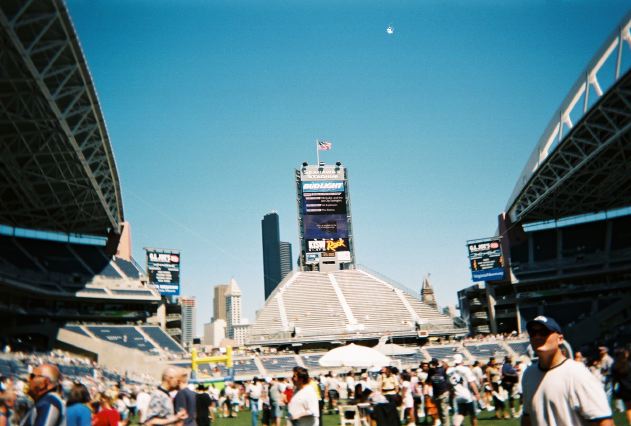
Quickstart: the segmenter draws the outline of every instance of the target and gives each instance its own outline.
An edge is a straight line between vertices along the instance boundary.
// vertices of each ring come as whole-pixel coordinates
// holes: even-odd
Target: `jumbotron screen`
[[[472,273],[472,280],[476,281],[499,280],[504,278],[504,264],[501,247],[501,243],[499,239],[487,239],[467,243],[470,266]]]
[[[343,167],[329,166],[310,166],[301,172],[299,184],[300,200],[300,212],[302,220],[302,226],[303,248],[307,263],[316,263],[322,257],[336,257],[337,253],[348,252],[340,257],[346,261],[350,261],[350,246],[349,242],[350,228],[348,216],[346,179]]]
[[[157,249],[146,249],[147,259],[147,269],[150,283],[163,295],[175,296],[180,294],[180,254],[178,251]]]

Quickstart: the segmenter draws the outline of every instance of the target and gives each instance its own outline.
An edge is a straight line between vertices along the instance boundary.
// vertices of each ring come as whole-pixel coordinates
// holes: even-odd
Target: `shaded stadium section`
[[[251,328],[248,344],[269,346],[314,345],[333,341],[376,340],[388,334],[394,338],[415,340],[421,337],[463,335],[467,330],[457,328],[450,317],[439,313],[436,309],[425,304],[412,293],[368,272],[357,269],[329,273],[319,272],[295,272],[286,277],[269,297],[257,316],[255,324]]]
[[[15,350],[49,349],[62,344],[93,355],[98,349],[59,341],[62,327],[69,322],[101,322],[119,324],[143,321],[154,313],[160,301],[160,295],[146,283],[143,272],[130,256],[115,256],[124,228],[123,208],[119,179],[109,138],[96,91],[75,31],[64,2],[56,0],[21,1],[7,0],[0,3],[0,158],[0,346],[8,345]],[[87,337],[73,332],[83,340],[88,343]]]
[[[488,281],[484,287],[472,286],[459,292],[461,310],[468,321],[472,332],[508,333],[525,330],[525,322],[539,315],[551,316],[559,322],[568,341],[577,346],[600,344],[619,345],[631,341],[631,172],[629,160],[631,154],[631,14],[628,14],[604,42],[570,90],[541,136],[516,183],[504,213],[499,214],[499,235],[506,264],[506,280]]]

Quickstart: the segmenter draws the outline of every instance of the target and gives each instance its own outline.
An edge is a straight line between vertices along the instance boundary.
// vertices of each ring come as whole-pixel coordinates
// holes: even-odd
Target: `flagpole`
[[[319,166],[320,162],[319,158],[319,154],[318,139],[316,139],[315,143],[316,149],[316,153],[317,161],[316,165]]]

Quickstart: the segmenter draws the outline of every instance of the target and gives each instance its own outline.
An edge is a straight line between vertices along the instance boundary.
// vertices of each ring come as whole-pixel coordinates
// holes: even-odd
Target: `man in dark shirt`
[[[188,371],[185,369],[181,369],[179,373],[179,389],[174,398],[174,406],[176,413],[182,409],[185,410],[188,416],[184,421],[184,426],[197,426],[196,418],[197,406],[197,394],[188,388]]]
[[[207,392],[207,387],[202,384],[197,385],[196,404],[196,412],[197,426],[210,426],[211,423],[210,418],[210,408],[212,404],[212,400],[210,396]]]
[[[450,386],[445,367],[435,358],[433,358],[430,363],[430,368],[428,374],[427,382],[432,385],[433,393],[433,398],[437,407],[440,420],[442,426],[450,426],[449,408],[450,392]]]

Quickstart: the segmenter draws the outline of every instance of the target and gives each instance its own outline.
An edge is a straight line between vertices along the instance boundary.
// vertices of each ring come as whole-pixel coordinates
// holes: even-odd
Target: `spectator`
[[[115,392],[111,391],[100,393],[98,398],[99,406],[98,412],[94,416],[92,423],[93,426],[118,426],[121,419],[119,412],[114,408]]]
[[[480,399],[478,388],[476,385],[476,379],[469,367],[463,365],[463,357],[459,353],[453,356],[455,366],[447,371],[448,376],[454,392],[454,401],[456,405],[456,416],[454,419],[454,424],[461,424],[465,416],[470,416],[471,426],[477,426],[478,422],[474,401]]]
[[[196,426],[196,401],[197,397],[196,393],[188,388],[188,370],[181,368],[178,373],[178,390],[174,398],[174,408],[175,412],[182,410],[186,411],[187,417],[184,421],[184,426]]]
[[[319,414],[318,398],[313,386],[309,385],[310,381],[308,370],[302,367],[294,367],[292,380],[295,387],[295,391],[288,405],[288,410],[293,426],[317,426],[319,422],[320,412]]]
[[[210,426],[211,422],[210,416],[212,404],[212,400],[210,396],[207,392],[207,387],[202,384],[197,385],[196,404],[196,418],[197,426]]]
[[[92,413],[88,405],[91,399],[90,394],[86,386],[76,382],[70,390],[68,398],[66,402],[67,411],[66,416],[66,420],[67,426],[91,426],[92,422]]]
[[[616,353],[616,358],[612,368],[612,375],[615,392],[614,397],[623,401],[626,418],[629,425],[631,425],[631,363],[630,354],[628,349],[619,349]]]
[[[0,426],[7,426],[11,424],[13,409],[16,399],[16,394],[13,385],[12,381],[3,376],[0,380]]]
[[[450,386],[446,370],[436,358],[432,358],[429,366],[428,379],[432,386],[432,399],[437,409],[439,418],[442,426],[449,426],[450,424],[449,410],[450,390]]]
[[[259,406],[259,402],[261,398],[263,390],[262,388],[262,384],[258,377],[254,377],[252,383],[248,385],[246,389],[246,393],[250,403],[251,417],[251,426],[257,426],[258,422]]]
[[[173,402],[168,392],[179,389],[179,371],[174,367],[167,367],[162,374],[162,380],[160,385],[152,394],[148,407],[144,425],[147,426],[162,426],[176,424],[182,424],[187,417],[186,411],[182,409],[175,414]]]
[[[511,416],[516,418],[516,412],[514,404],[515,402],[514,394],[514,390],[519,381],[519,377],[517,372],[512,363],[512,358],[509,356],[505,356],[504,363],[501,369],[501,380],[502,386],[505,390],[507,394],[507,403],[506,410],[510,409]]]
[[[65,406],[60,396],[57,392],[59,385],[60,374],[58,369],[55,365],[49,364],[44,364],[34,368],[32,372],[29,376],[28,387],[28,393],[33,399],[35,403],[21,421],[20,426],[65,426],[66,418]]]
[[[522,382],[524,401],[523,413],[521,422],[522,426],[554,424],[558,426],[584,425],[589,422],[603,426],[613,425],[612,413],[602,386],[581,363],[566,358],[560,349],[563,339],[562,330],[554,319],[544,316],[539,316],[527,323],[531,346],[538,356],[538,363],[526,368]]]

